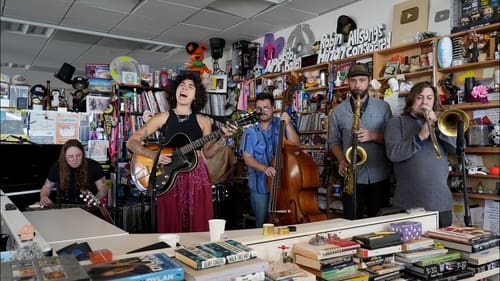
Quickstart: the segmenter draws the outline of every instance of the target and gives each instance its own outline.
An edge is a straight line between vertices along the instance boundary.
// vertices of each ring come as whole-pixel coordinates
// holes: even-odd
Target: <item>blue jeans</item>
[[[263,223],[265,222],[268,210],[269,194],[270,193],[259,193],[255,191],[250,191],[250,196],[252,209],[254,213],[256,220],[256,228],[262,228]]]

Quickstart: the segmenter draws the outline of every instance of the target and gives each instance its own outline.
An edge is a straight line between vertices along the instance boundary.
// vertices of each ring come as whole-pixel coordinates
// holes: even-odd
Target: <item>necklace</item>
[[[174,110],[175,116],[176,114],[177,120],[180,124],[181,123],[189,119],[189,118],[191,114],[192,113],[185,115],[181,115],[177,114]]]

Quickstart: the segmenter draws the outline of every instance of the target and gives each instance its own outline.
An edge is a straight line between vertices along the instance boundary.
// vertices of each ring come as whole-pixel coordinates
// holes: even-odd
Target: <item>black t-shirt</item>
[[[71,174],[70,186],[67,192],[63,192],[60,188],[59,183],[59,161],[56,161],[50,169],[47,177],[51,182],[55,182],[58,190],[61,203],[84,203],[82,198],[80,198],[80,192],[79,187],[82,187],[86,185],[81,184],[77,184],[75,181],[74,169],[72,169]],[[96,195],[98,191],[97,187],[95,184],[95,182],[105,176],[104,172],[102,168],[98,162],[92,159],[87,158],[88,168],[88,173],[87,186],[89,191]]]

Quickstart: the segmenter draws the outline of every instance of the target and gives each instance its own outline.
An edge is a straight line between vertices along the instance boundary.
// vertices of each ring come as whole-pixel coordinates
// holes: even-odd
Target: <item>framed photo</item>
[[[121,76],[122,80],[121,82],[124,84],[137,84],[138,82],[138,77],[136,72],[133,72],[123,71]]]
[[[207,92],[214,93],[226,93],[227,91],[227,77],[224,75],[211,75],[210,78],[210,82],[211,82],[207,91]]]
[[[87,95],[86,98],[86,105],[87,113],[104,113],[104,112],[107,108],[111,100],[111,97],[101,96],[95,96]]]
[[[384,72],[384,77],[388,77],[396,75],[399,68],[399,61],[391,61],[387,63]]]

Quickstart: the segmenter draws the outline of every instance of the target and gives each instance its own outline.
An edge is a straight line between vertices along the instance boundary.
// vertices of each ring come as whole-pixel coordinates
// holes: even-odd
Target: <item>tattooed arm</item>
[[[168,118],[169,112],[164,112],[155,115],[141,128],[134,133],[127,141],[127,148],[134,153],[137,153],[143,155],[152,159],[156,156],[156,152],[146,148],[143,145],[143,141],[148,137],[161,128]],[[159,164],[167,164],[171,162],[170,155],[161,154],[159,160]]]

